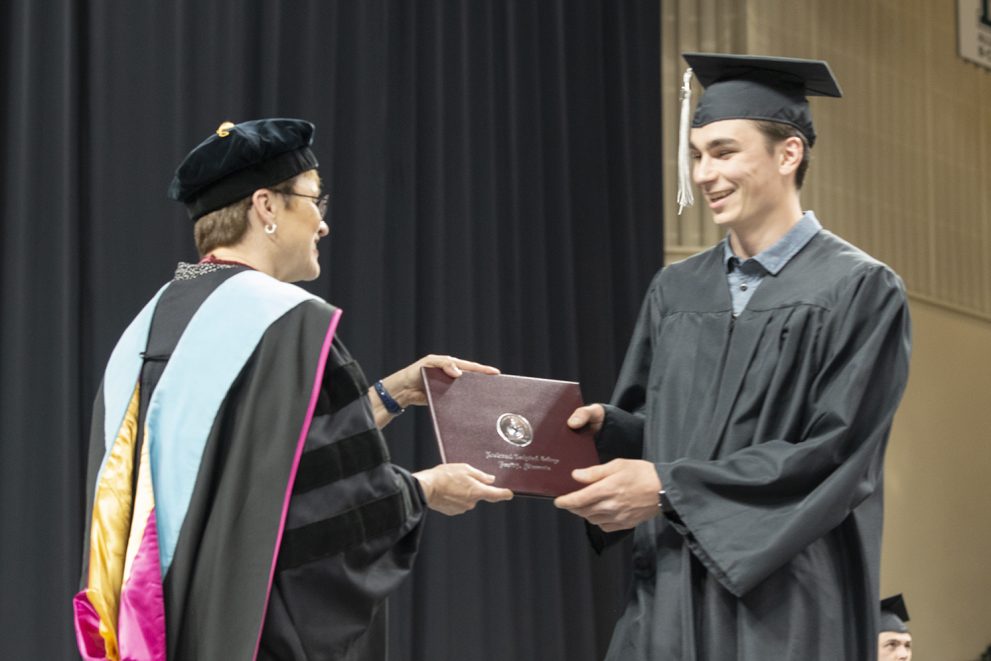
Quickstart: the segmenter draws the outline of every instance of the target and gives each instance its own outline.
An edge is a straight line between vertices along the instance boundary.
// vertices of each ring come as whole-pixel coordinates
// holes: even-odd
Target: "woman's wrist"
[[[394,387],[390,387],[387,382],[386,378],[375,383],[372,387],[385,409],[392,415],[398,415],[404,412],[407,405],[402,391]]]
[[[433,476],[430,469],[426,469],[412,474],[413,476],[417,480],[423,493],[424,499],[429,506],[432,499],[434,491]]]

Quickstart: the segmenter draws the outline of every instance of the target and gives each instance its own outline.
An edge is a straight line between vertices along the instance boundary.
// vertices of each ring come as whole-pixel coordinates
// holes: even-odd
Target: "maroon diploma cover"
[[[574,491],[585,486],[572,479],[570,471],[599,463],[592,432],[571,430],[565,423],[573,411],[583,405],[578,383],[509,375],[486,375],[468,372],[454,380],[438,368],[421,368],[441,457],[445,463],[467,463],[496,477],[495,486],[508,488],[521,495],[554,497]]]

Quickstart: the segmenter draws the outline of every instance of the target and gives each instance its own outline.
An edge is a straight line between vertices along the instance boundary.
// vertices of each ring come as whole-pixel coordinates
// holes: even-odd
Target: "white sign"
[[[991,0],[958,0],[958,44],[961,57],[991,69]]]

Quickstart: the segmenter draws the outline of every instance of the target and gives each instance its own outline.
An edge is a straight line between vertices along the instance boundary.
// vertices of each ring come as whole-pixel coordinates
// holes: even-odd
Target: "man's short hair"
[[[805,176],[811,161],[811,148],[807,138],[795,127],[780,122],[761,120],[753,120],[765,139],[768,150],[772,152],[776,145],[791,137],[798,137],[803,143],[803,158],[796,171],[795,181],[796,189],[801,190]]]
[[[201,258],[218,248],[233,246],[242,240],[248,228],[248,212],[251,206],[252,197],[248,196],[231,204],[202,216],[194,223],[194,238],[198,252]],[[291,208],[295,201],[293,196],[285,194],[292,191],[297,181],[306,177],[315,177],[320,181],[316,170],[308,170],[289,179],[266,188],[275,192],[284,194],[286,205]]]

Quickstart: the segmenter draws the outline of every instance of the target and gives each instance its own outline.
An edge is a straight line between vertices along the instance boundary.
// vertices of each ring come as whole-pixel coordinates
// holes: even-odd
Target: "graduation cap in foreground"
[[[192,220],[224,207],[248,196],[258,189],[274,185],[318,166],[317,159],[310,149],[315,128],[313,124],[304,120],[287,118],[270,118],[237,123],[225,122],[212,134],[190,152],[176,170],[168,192],[170,198],[184,203]]]
[[[881,614],[879,632],[888,631],[899,633],[909,633],[909,629],[905,623],[909,621],[909,617],[902,594],[900,594],[881,600],[880,604]]]
[[[705,88],[691,120],[691,127],[698,128],[716,121],[731,119],[765,120],[791,125],[803,134],[811,147],[816,138],[807,96],[841,97],[842,93],[827,62],[819,60],[714,53],[684,53],[683,57],[690,66],[683,78],[679,152],[679,209],[694,203],[689,180],[688,139],[692,73]]]

